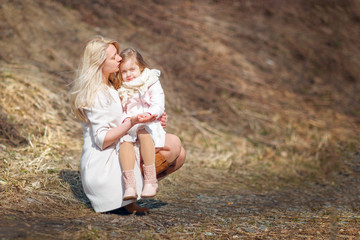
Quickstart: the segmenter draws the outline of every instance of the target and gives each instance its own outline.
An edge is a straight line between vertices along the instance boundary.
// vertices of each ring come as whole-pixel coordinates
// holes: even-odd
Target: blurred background
[[[0,17],[0,153],[1,163],[0,186],[38,192],[45,191],[66,196],[69,186],[59,180],[59,173],[65,169],[78,172],[82,143],[82,130],[70,110],[67,90],[73,78],[85,43],[95,35],[116,39],[122,49],[131,46],[137,48],[152,67],[162,70],[161,82],[166,95],[166,108],[169,118],[168,132],[179,135],[187,151],[187,161],[182,170],[171,177],[176,184],[190,184],[193,190],[211,187],[203,184],[209,179],[227,189],[277,190],[302,186],[339,186],[346,183],[349,192],[359,194],[358,182],[360,170],[360,88],[360,0],[295,0],[291,1],[275,0],[180,0],[176,1],[162,0],[145,1],[137,0],[57,0],[1,0]],[[350,197],[347,203],[351,204],[355,200]]]

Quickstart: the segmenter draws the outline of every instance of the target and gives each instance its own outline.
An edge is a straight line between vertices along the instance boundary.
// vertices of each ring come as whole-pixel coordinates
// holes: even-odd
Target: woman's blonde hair
[[[121,51],[120,56],[122,59],[122,63],[124,63],[129,59],[134,57],[136,61],[136,63],[139,67],[141,72],[146,68],[149,68],[149,66],[145,61],[140,53],[135,48],[129,47],[131,48],[127,48]],[[121,82],[122,82],[121,75],[122,74],[119,74]],[[121,69],[121,66],[120,67]]]
[[[101,36],[98,36],[87,42],[85,47],[77,73],[70,92],[70,98],[72,110],[77,118],[78,119],[83,122],[89,122],[84,111],[84,107],[92,107],[94,103],[97,92],[105,90],[104,77],[102,71],[103,66],[107,56],[106,51],[109,45],[113,44],[119,53],[119,44],[114,40],[105,38]],[[109,79],[110,83],[116,88],[120,85],[119,80],[118,73],[110,74]]]

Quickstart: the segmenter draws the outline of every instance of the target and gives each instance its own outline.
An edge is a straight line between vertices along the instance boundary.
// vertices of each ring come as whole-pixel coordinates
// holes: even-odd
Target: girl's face
[[[116,47],[112,44],[110,44],[106,50],[106,54],[107,56],[105,61],[103,67],[102,71],[106,78],[107,79],[109,75],[110,74],[119,71],[120,63],[120,62],[122,59],[118,53]]]
[[[141,72],[141,70],[136,61],[135,57],[132,57],[130,58],[124,62],[121,63],[120,68],[121,78],[122,76],[123,81],[127,81],[125,82],[131,81],[136,78],[140,76]]]

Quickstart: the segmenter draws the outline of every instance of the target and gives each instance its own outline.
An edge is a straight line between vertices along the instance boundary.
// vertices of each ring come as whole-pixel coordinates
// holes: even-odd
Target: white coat
[[[111,129],[121,124],[124,118],[123,110],[118,93],[115,89],[109,87],[106,94],[99,92],[95,100],[95,105],[91,108],[84,108],[87,116],[89,120],[89,124],[82,123],[84,142],[81,159],[81,177],[84,190],[86,195],[89,199],[93,207],[96,212],[104,212],[116,209],[132,202],[133,201],[123,201],[124,186],[123,182],[121,166],[119,162],[119,155],[117,149],[118,142],[113,144],[105,149],[102,149],[103,144],[106,133]],[[135,168],[136,188],[139,197],[143,187],[143,178],[140,171],[139,161],[136,161]]]

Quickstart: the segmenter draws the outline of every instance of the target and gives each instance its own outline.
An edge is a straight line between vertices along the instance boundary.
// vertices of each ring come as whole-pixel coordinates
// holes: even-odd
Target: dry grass
[[[57,178],[60,170],[66,168],[77,169],[78,165],[77,157],[81,148],[81,138],[76,137],[81,134],[78,123],[74,122],[68,109],[67,96],[64,89],[54,87],[52,92],[49,88],[44,87],[51,81],[51,76],[40,72],[37,68],[29,66],[8,65],[3,64],[1,68],[0,84],[2,89],[0,97],[0,104],[8,119],[3,119],[2,126],[7,125],[7,134],[2,134],[2,143],[0,152],[2,161],[1,181],[3,185],[16,187],[24,190],[31,191],[35,189],[49,189],[61,187]],[[15,136],[10,138],[7,136]]]
[[[186,197],[180,201],[178,197],[167,199],[173,204],[182,202],[192,194],[186,190],[190,185],[193,192],[211,192],[220,184],[223,192],[250,189],[278,190],[286,186],[292,188],[303,185],[305,181],[314,181],[328,184],[337,180],[331,175],[340,171],[352,172],[342,160],[351,160],[345,152],[357,152],[358,138],[356,125],[343,115],[329,111],[315,113],[309,118],[310,111],[282,109],[273,110],[268,106],[244,103],[228,98],[238,115],[246,121],[252,131],[252,135],[234,134],[226,128],[218,129],[207,123],[200,121],[184,108],[178,113],[170,110],[170,121],[168,131],[173,132],[180,136],[188,152],[187,164],[180,175],[176,174],[165,180],[162,186],[167,186],[158,197],[169,198],[167,194],[173,195],[171,185],[183,192],[178,195]],[[13,214],[14,209],[21,209],[23,215],[44,216],[54,221],[70,222],[80,218],[87,226],[66,228],[63,237],[76,233],[77,238],[104,239],[108,236],[109,232],[91,220],[100,217],[88,208],[88,202],[82,191],[78,172],[81,146],[81,128],[71,117],[65,89],[56,87],[42,88],[52,77],[34,67],[3,64],[1,70],[1,101],[2,111],[8,118],[3,120],[15,134],[2,135],[0,180],[2,192],[0,197],[2,210],[7,217]],[[198,238],[205,234],[215,233],[219,236],[234,236],[238,234],[252,236],[272,236],[272,232],[279,234],[280,229],[272,228],[262,233],[252,234],[240,229],[235,217],[232,224],[226,223],[223,227],[205,218],[197,228],[194,224],[183,228],[167,226],[167,232],[158,236],[177,236],[178,232],[189,233],[191,238]],[[155,228],[151,226],[153,220],[143,219],[143,223],[151,229],[142,233],[144,237],[156,237],[153,232]],[[287,93],[288,105],[292,101],[300,103],[296,96]],[[299,230],[289,228],[281,236],[290,236]],[[283,219],[282,224],[292,226],[292,220]],[[301,233],[308,237],[316,231],[308,230]],[[313,215],[302,217],[311,224]],[[318,221],[328,226],[327,219],[321,220],[317,214]],[[18,136],[9,143],[7,136]],[[122,231],[134,231],[125,227]],[[350,236],[353,230],[347,226]],[[257,216],[248,223],[256,222]],[[330,234],[327,229],[322,235]],[[32,218],[22,220],[26,223]],[[160,217],[157,221],[166,221]],[[103,221],[111,222],[113,218]]]
[[[127,1],[126,7],[116,2],[105,11],[98,11],[98,4],[79,5],[74,1],[46,2],[37,1],[20,3],[28,14],[23,19],[17,18],[20,10],[12,2],[2,6],[0,19],[7,30],[5,39],[0,41],[3,51],[0,64],[0,210],[8,217],[31,225],[31,217],[44,217],[39,226],[48,219],[63,222],[68,228],[58,228],[64,238],[70,237],[92,239],[109,237],[110,232],[136,231],[128,226],[117,227],[116,218],[92,213],[82,190],[78,171],[82,144],[81,125],[73,119],[67,98],[66,83],[71,81],[74,64],[87,37],[98,33],[118,39],[124,46],[133,45],[140,49],[153,66],[161,69],[163,74],[162,82],[167,96],[167,110],[170,120],[167,131],[179,135],[187,151],[187,162],[181,171],[164,180],[159,196],[180,212],[172,214],[171,207],[162,207],[153,218],[128,217],[126,224],[139,224],[146,229],[141,237],[162,238],[185,236],[192,238],[211,238],[217,236],[228,238],[235,236],[261,237],[292,236],[297,233],[304,237],[331,236],[333,220],[325,213],[328,209],[324,206],[319,213],[286,212],[279,221],[286,229],[280,227],[257,233],[246,232],[238,223],[246,222],[253,226],[261,226],[257,221],[274,222],[268,217],[278,214],[269,209],[258,215],[253,205],[243,205],[249,201],[230,197],[229,192],[259,200],[254,194],[262,191],[280,194],[283,189],[296,189],[316,183],[329,187],[343,184],[343,174],[358,179],[359,167],[359,132],[358,95],[354,93],[358,87],[358,60],[357,32],[353,32],[359,21],[358,15],[350,6],[358,6],[358,1],[346,1],[342,4],[324,0],[321,5],[311,0],[307,5],[275,5],[262,1],[190,2],[155,1],[145,8],[142,1]],[[219,201],[213,207],[224,208],[223,225],[212,219],[213,209],[197,206],[195,201],[211,206],[213,200]],[[355,236],[355,225],[359,218],[342,213],[349,223],[342,236]],[[191,211],[198,211],[187,226],[169,225],[169,218],[176,222]],[[341,44],[324,39],[322,33],[335,35]],[[337,16],[346,27],[341,29],[334,25]],[[25,52],[15,52],[19,45],[29,45]],[[156,233],[157,223],[169,231]],[[306,19],[314,19],[318,28],[308,23]],[[236,217],[230,214],[239,209],[244,209]],[[298,222],[305,222],[301,230],[295,227]],[[84,222],[80,226],[73,223],[77,218]],[[125,7],[136,10],[136,14],[128,13]],[[326,227],[314,225],[314,218]],[[358,212],[358,206],[350,204],[354,212]],[[48,10],[37,13],[41,6]],[[203,234],[214,231],[217,235]],[[295,201],[303,196],[291,197]],[[114,19],[120,24],[113,26]],[[42,39],[36,38],[46,32]],[[65,36],[58,41],[56,36]],[[62,17],[66,23],[60,25]],[[54,21],[46,21],[55,16]],[[306,205],[305,200],[298,205]]]

